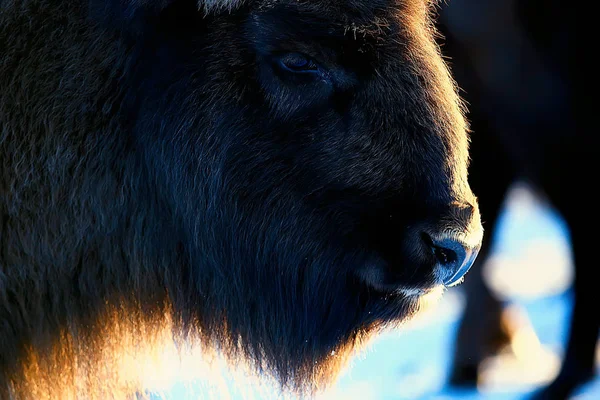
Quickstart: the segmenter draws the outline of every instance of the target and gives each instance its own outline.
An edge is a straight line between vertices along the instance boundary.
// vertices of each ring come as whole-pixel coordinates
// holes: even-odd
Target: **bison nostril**
[[[459,252],[462,256],[464,252],[464,247],[455,241],[447,239],[434,241],[428,234],[422,233],[421,235],[424,242],[434,255],[437,260],[441,265],[456,264],[461,264],[463,260],[459,260]]]
[[[436,239],[432,239],[432,237],[426,234],[422,234],[423,240],[434,255],[439,264],[445,272],[444,285],[448,286],[452,286],[460,281],[460,280],[470,268],[474,261],[478,252],[478,248],[471,248],[458,240],[447,237]]]
[[[452,250],[432,245],[434,254],[438,260],[441,264],[448,264],[453,263],[457,261],[457,254]]]

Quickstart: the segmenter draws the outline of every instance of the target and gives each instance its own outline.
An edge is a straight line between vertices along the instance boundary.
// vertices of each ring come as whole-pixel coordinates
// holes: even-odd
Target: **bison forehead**
[[[245,0],[238,0],[240,4],[247,4],[263,10],[278,7],[285,7],[307,13],[317,15],[334,23],[347,27],[357,27],[366,31],[379,32],[378,27],[388,19],[406,19],[416,16],[422,17],[436,1],[424,0],[329,0],[325,1],[305,0]]]
[[[260,44],[263,51],[302,51],[306,54],[314,56],[321,61],[335,65],[349,64],[356,68],[358,64],[369,65],[397,64],[404,54],[415,53],[411,49],[423,42],[417,38],[428,31],[429,19],[426,11],[428,2],[422,1],[379,0],[373,1],[341,0],[333,1],[258,1],[250,10],[252,28],[247,37]]]

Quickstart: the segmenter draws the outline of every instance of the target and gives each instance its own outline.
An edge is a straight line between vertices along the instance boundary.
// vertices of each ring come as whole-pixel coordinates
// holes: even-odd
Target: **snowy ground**
[[[572,295],[569,289],[572,277],[572,269],[568,233],[561,218],[551,209],[534,198],[524,186],[516,185],[507,201],[506,208],[494,241],[494,256],[486,268],[486,276],[494,290],[523,312],[531,323],[529,330],[524,330],[521,342],[515,352],[518,357],[504,356],[490,360],[485,371],[485,381],[480,388],[467,391],[454,390],[445,386],[454,336],[464,303],[460,287],[450,289],[438,303],[413,321],[402,330],[383,335],[376,340],[365,353],[355,359],[352,366],[333,389],[319,400],[343,399],[348,400],[386,400],[427,399],[435,400],[474,399],[506,400],[523,399],[536,387],[549,381],[557,371],[567,332],[565,323],[569,317]],[[206,393],[179,386],[164,394],[166,398],[176,400],[205,398]],[[578,400],[600,399],[600,375],[580,391],[574,398]],[[235,390],[225,390],[228,394],[218,393],[210,398],[247,399],[271,398],[272,396],[248,393],[237,395]]]

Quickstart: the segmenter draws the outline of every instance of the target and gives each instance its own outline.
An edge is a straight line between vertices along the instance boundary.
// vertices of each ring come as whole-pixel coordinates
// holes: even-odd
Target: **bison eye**
[[[273,56],[274,67],[279,76],[287,82],[298,84],[307,84],[319,82],[329,85],[333,84],[331,73],[320,64],[311,58],[299,53],[284,53]]]
[[[296,73],[319,73],[320,69],[318,65],[312,60],[301,54],[297,53],[288,53],[280,56],[278,60],[280,67],[289,72]]]

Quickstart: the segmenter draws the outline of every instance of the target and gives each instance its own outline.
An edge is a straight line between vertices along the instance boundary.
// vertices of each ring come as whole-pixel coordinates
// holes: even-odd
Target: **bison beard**
[[[21,0],[0,3],[0,322],[0,398],[132,397],[140,388],[120,374],[124,357],[136,357],[165,339],[183,345],[196,341],[234,363],[241,360],[256,371],[275,377],[283,389],[308,395],[329,385],[357,345],[380,329],[398,324],[418,310],[419,296],[457,282],[470,266],[479,248],[482,234],[476,201],[467,184],[467,130],[454,86],[434,44],[429,1],[409,0],[347,1],[111,1]]]

